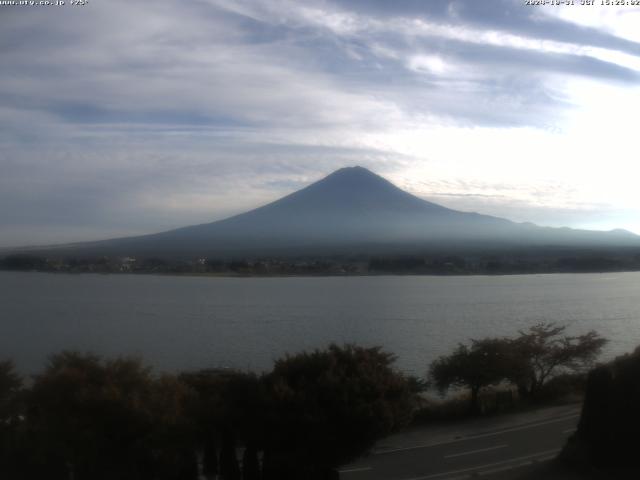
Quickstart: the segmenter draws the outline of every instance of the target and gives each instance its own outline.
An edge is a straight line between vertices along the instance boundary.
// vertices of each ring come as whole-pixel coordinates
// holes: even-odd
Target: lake
[[[632,350],[640,343],[640,273],[441,277],[411,276],[244,278],[28,273],[0,272],[0,357],[13,358],[21,372],[30,373],[40,371],[49,354],[65,349],[86,350],[106,355],[134,354],[158,369],[171,371],[213,367],[229,367],[259,371],[271,369],[274,360],[285,353],[324,347],[331,342],[354,342],[366,346],[381,345],[398,356],[397,366],[409,373],[423,375],[433,359],[452,350],[457,343],[486,336],[511,335],[538,322],[553,321],[568,325],[570,334],[578,334],[594,329],[610,340],[603,359]]]

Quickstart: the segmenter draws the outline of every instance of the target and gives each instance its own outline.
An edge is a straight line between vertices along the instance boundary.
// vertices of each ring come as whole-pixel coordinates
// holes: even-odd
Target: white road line
[[[525,456],[517,457],[506,460],[468,468],[452,471],[443,472],[419,477],[414,477],[403,479],[404,480],[427,480],[436,478],[456,475],[473,472],[480,474],[482,470],[486,470],[503,465],[516,463],[540,457],[546,458],[557,453],[561,450],[559,448],[554,450],[550,450],[539,452]]]
[[[343,474],[344,473],[352,473],[366,471],[372,470],[372,467],[360,467],[358,468],[354,468],[342,470],[339,470],[339,473]]]
[[[567,429],[562,431],[563,435],[564,434],[572,433],[576,431],[576,428],[570,428],[572,429]]]
[[[506,445],[499,445],[491,447],[484,448],[471,451],[447,455],[444,456],[445,459],[452,458],[479,453],[504,448],[505,448],[509,445],[504,444]]]
[[[423,444],[387,450],[372,453],[372,455],[384,455],[397,452],[414,450],[455,443],[482,438],[484,438],[527,429],[568,420],[579,417],[581,415],[577,413],[576,414],[542,422],[534,423],[492,432],[459,438],[442,442]]]
[[[555,458],[556,454],[552,454],[527,460],[504,466],[495,467],[491,469],[482,471],[477,473],[478,476],[482,476],[489,475],[514,469],[529,465],[535,462],[539,463],[551,460]],[[446,480],[452,480],[451,478]]]

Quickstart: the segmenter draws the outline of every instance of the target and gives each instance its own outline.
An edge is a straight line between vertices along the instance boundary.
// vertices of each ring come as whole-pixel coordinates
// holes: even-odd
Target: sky
[[[83,6],[0,5],[0,246],[35,245],[143,234],[220,219],[268,203],[344,166],[363,165],[412,193],[448,207],[545,225],[597,229],[625,228],[640,234],[640,201],[637,139],[640,133],[640,6],[592,5],[528,6],[524,0],[262,0],[162,0],[148,1],[90,0]]]

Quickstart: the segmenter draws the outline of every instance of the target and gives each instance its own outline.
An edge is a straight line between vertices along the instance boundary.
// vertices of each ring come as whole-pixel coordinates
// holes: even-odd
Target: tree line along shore
[[[593,331],[577,336],[566,335],[565,327],[543,322],[513,337],[476,339],[460,346],[426,366],[425,378],[407,376],[394,367],[395,356],[379,347],[363,347],[351,344],[285,356],[276,361],[271,371],[260,374],[216,369],[176,373],[155,373],[139,359],[127,357],[108,359],[92,354],[67,351],[51,356],[41,372],[28,379],[20,377],[10,359],[0,363],[0,474],[1,478],[80,480],[189,480],[199,478],[234,480],[338,479],[336,468],[366,453],[381,438],[410,424],[440,421],[463,415],[479,415],[492,410],[539,404],[588,387],[586,372],[593,365],[606,341]],[[443,392],[452,387],[464,390],[464,408],[452,409],[450,404],[461,405],[459,397],[435,403],[423,395],[428,389]],[[509,393],[509,405],[486,402],[491,387]]]
[[[74,273],[139,273],[235,276],[351,275],[369,275],[392,274],[419,275],[488,275],[554,273],[588,273],[630,271],[640,271],[640,249],[621,249],[614,252],[587,250],[583,251],[513,252],[484,252],[469,254],[380,255],[368,255],[307,257],[293,258],[267,257],[225,259],[205,257],[182,259],[154,257],[110,256],[44,256],[28,253],[17,253],[0,256],[0,270]]]

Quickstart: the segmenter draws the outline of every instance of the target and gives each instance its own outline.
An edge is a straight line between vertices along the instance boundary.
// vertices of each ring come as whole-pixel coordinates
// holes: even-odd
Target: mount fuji
[[[222,220],[149,235],[64,245],[38,250],[78,256],[101,255],[122,255],[148,257],[192,258],[202,256],[229,258],[234,256],[255,257],[259,256],[332,255],[367,253],[406,253],[436,251],[516,248],[520,249],[640,247],[640,237],[625,230],[596,231],[543,227],[527,223],[518,223],[492,216],[453,210],[419,198],[395,186],[385,179],[362,167],[348,167],[336,171],[321,180],[262,207]]]

